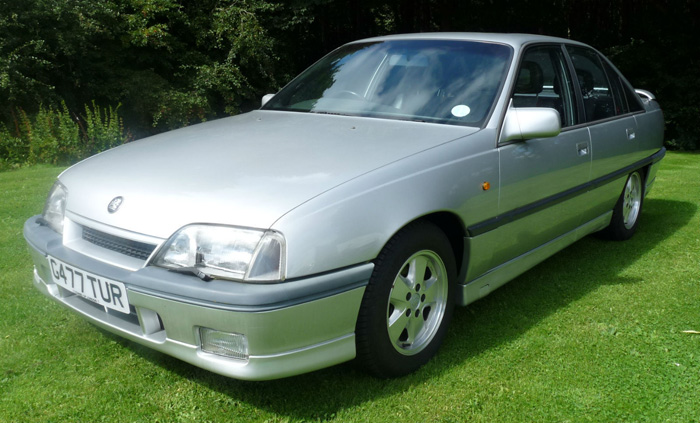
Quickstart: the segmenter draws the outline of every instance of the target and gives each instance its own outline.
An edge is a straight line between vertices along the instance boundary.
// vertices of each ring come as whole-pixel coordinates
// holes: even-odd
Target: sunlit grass
[[[700,154],[669,153],[663,162],[656,183],[645,204],[638,233],[631,241],[616,243],[589,237],[561,252],[479,302],[457,310],[448,337],[437,357],[417,373],[398,380],[377,380],[363,374],[348,364],[284,380],[259,383],[243,382],[221,377],[101,331],[44,297],[31,286],[31,265],[21,233],[25,219],[41,211],[46,194],[60,168],[38,167],[0,173],[0,377],[0,422],[85,421],[151,422],[270,421],[508,422],[515,421],[601,422],[628,421],[664,422],[697,421],[700,415],[700,335],[683,332],[700,328]]]

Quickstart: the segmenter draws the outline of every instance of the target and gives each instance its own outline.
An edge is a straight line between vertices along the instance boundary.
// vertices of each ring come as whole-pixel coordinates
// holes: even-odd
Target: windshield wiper
[[[345,114],[336,112],[318,111],[309,111],[309,113],[318,114],[330,115],[345,116],[350,116],[349,114]]]

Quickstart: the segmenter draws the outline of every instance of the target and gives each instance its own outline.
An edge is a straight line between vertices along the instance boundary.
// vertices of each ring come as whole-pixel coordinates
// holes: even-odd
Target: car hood
[[[165,239],[182,226],[192,223],[217,223],[259,228],[268,228],[288,211],[336,186],[380,167],[440,144],[476,132],[477,128],[378,119],[268,111],[257,111],[192,126],[129,143],[87,159],[64,172],[60,177],[68,192],[67,211],[114,227]],[[120,208],[113,214],[106,207],[117,196],[124,198]]]

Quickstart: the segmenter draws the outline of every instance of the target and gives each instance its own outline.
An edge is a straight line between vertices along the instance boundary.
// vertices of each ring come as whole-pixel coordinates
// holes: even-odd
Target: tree
[[[85,104],[120,105],[126,124],[136,137],[258,107],[260,95],[277,90],[293,76],[331,50],[351,40],[392,33],[438,31],[527,32],[566,37],[586,42],[608,54],[634,85],[655,92],[667,116],[667,137],[675,147],[700,148],[696,127],[700,124],[700,45],[696,41],[700,32],[700,2],[693,0],[519,0],[97,0],[0,0],[0,98],[0,119],[12,130],[19,108],[33,115],[42,106],[58,108],[63,100],[75,116],[81,114]]]
[[[262,0],[214,0],[192,1],[158,0],[26,0],[21,2],[3,1],[0,5],[0,95],[9,100],[0,104],[0,117],[11,123],[18,108],[35,114],[41,104],[57,107],[64,100],[71,111],[78,111],[94,100],[99,104],[122,104],[127,124],[148,133],[148,127],[173,128],[219,115],[235,113],[258,102],[259,95],[275,84],[275,56],[272,40],[259,18],[276,7]]]

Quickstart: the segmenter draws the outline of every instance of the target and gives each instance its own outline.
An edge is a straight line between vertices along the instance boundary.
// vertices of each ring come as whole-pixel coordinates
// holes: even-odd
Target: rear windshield
[[[505,45],[481,42],[435,40],[404,40],[370,43],[357,43],[344,46],[326,56],[291,82],[265,105],[263,109],[301,112],[335,114],[442,123],[480,127],[488,116],[502,85],[511,57],[511,48]]]

